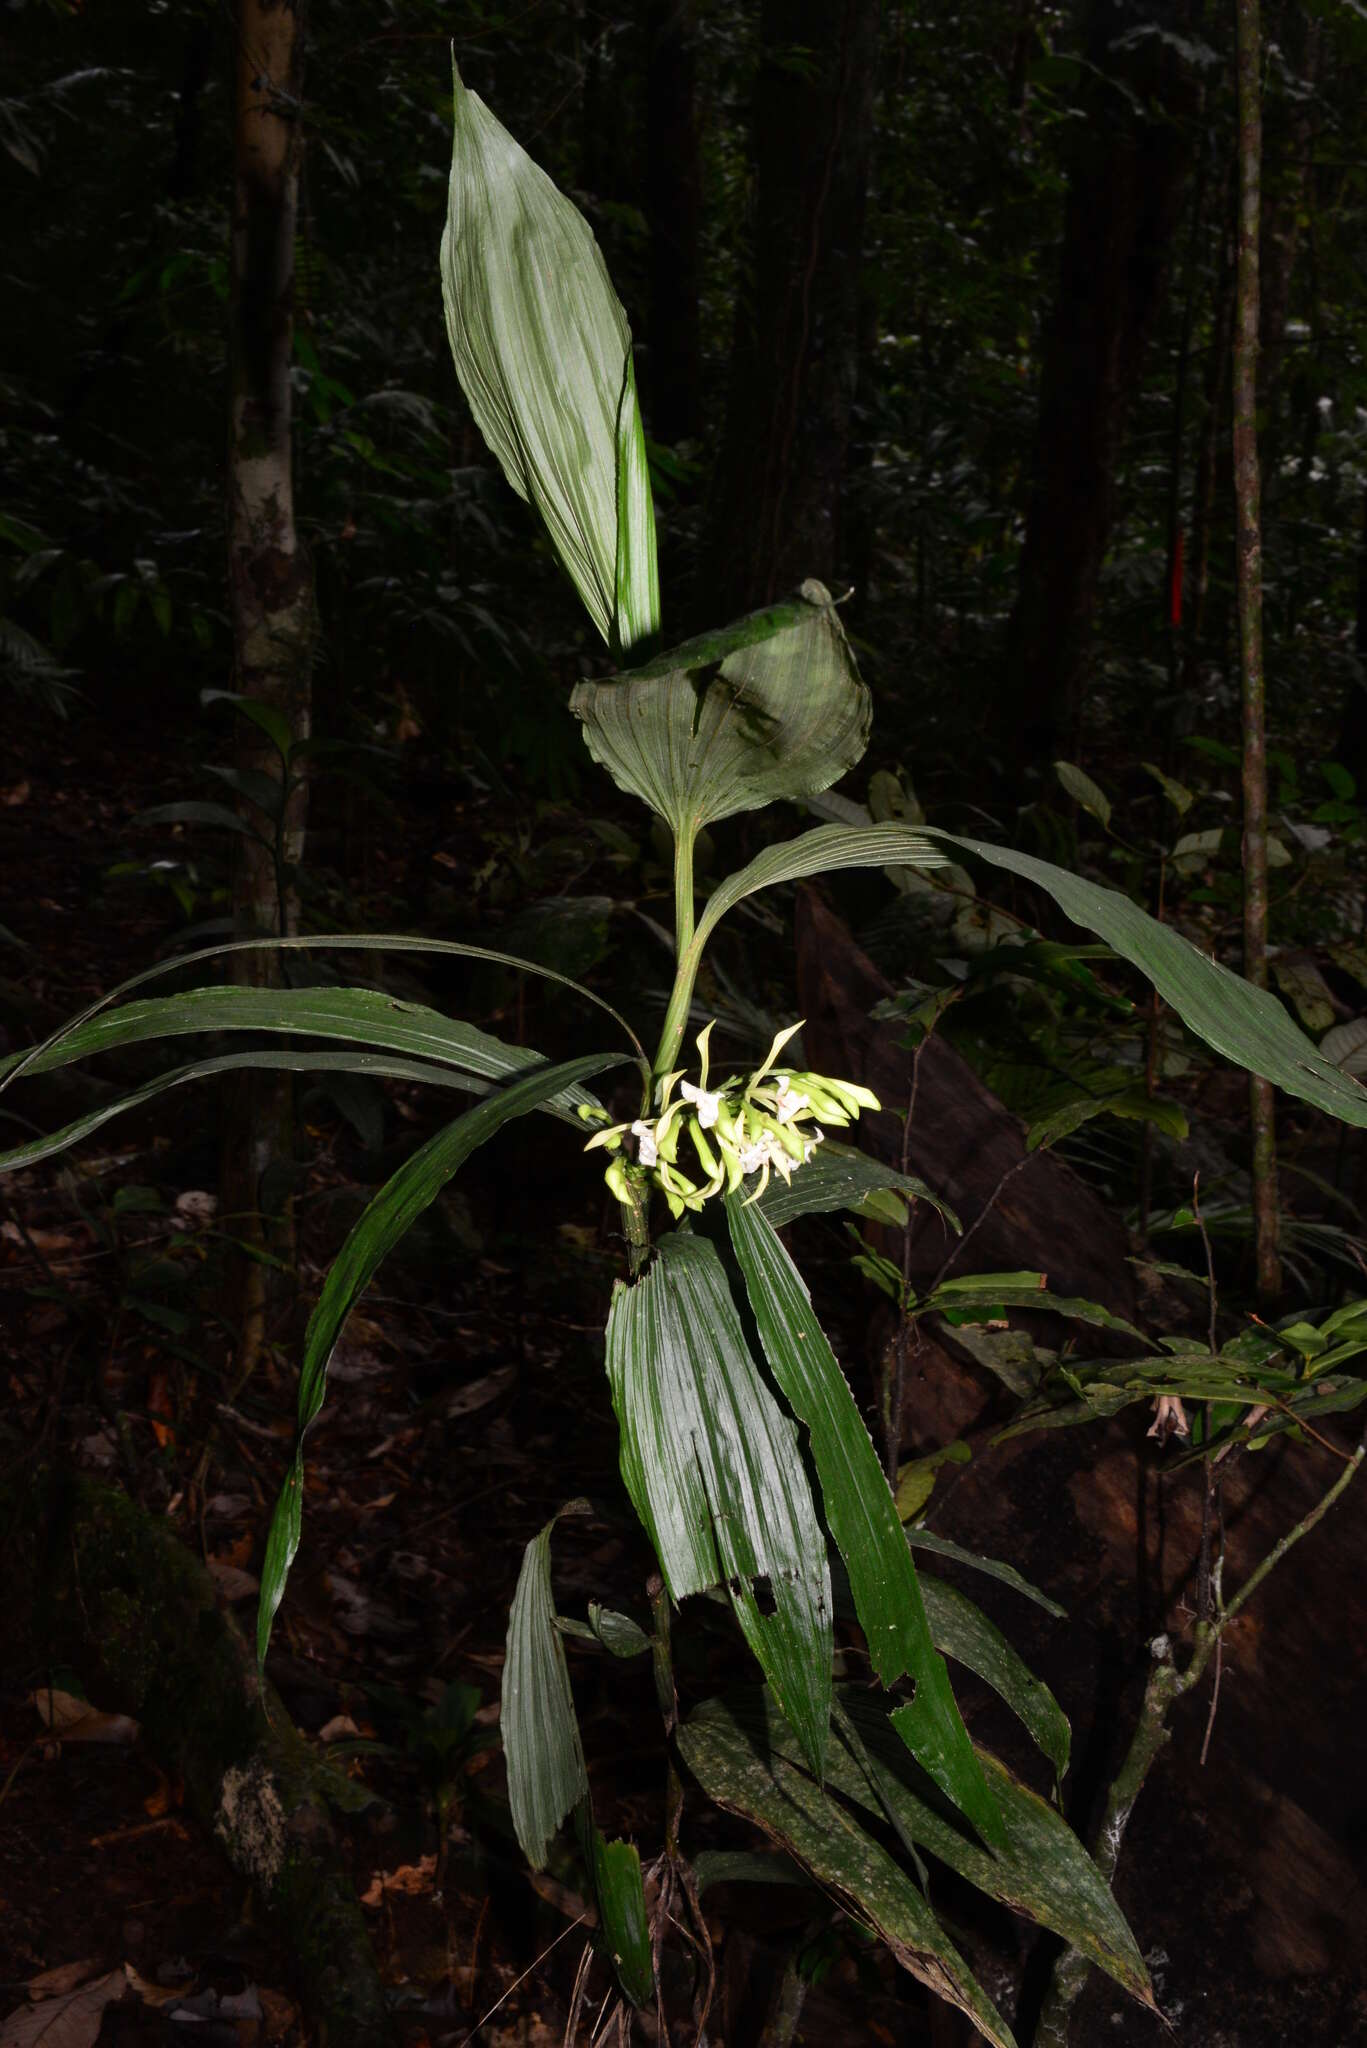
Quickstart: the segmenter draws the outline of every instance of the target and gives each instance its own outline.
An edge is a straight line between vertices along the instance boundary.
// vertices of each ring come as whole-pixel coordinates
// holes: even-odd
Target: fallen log
[[[304,2008],[327,2048],[386,2048],[394,2034],[361,1910],[341,1859],[327,1804],[327,1765],[297,1732],[272,1686],[259,1682],[253,1653],[231,1617],[217,1606],[212,1578],[168,1524],[146,1513],[118,1488],[62,1473],[7,1505],[11,1616],[29,1607],[34,1638],[51,1661],[72,1663],[85,1674],[93,1697],[136,1716],[157,1762],[183,1779],[187,1808],[219,1842],[292,1953]]]

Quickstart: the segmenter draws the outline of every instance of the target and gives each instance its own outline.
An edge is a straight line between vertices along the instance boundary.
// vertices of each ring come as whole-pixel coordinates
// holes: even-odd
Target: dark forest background
[[[664,1005],[668,851],[593,768],[566,704],[572,682],[612,666],[541,534],[486,452],[455,382],[436,270],[450,162],[450,61],[588,217],[630,318],[656,498],[666,643],[819,578],[836,596],[876,706],[872,748],[843,793],[873,810],[1010,842],[1120,887],[1233,968],[1241,966],[1241,740],[1231,402],[1237,179],[1233,8],[1220,1],[633,0],[612,12],[575,0],[320,0],[244,12],[288,24],[293,234],[271,213],[252,264],[233,243],[241,14],[211,1],[10,0],[0,19],[0,1033],[15,1049],[150,962],[260,924],[263,882],[238,844],[269,807],[274,750],[221,692],[251,694],[303,745],[279,915],[296,931],[410,931],[497,947],[585,979],[638,1017]],[[952,1070],[926,1063],[925,1129],[967,1219],[993,1202],[988,1136],[1046,1128],[1061,1178],[977,1239],[984,1263],[1043,1268],[1128,1315],[1180,1316],[1181,1268],[1206,1271],[1191,1189],[1198,1179],[1226,1326],[1362,1293],[1367,1149],[1294,1105],[1279,1129],[1280,1293],[1255,1272],[1246,1087],[1022,888],[986,892],[958,868],[947,892],[863,876],[797,905],[800,1000],[933,1017]],[[11,1190],[0,1231],[13,1407],[0,1447],[25,1472],[55,1449],[173,1519],[219,1569],[251,1575],[283,1458],[301,1315],[349,1221],[427,1126],[412,1094],[344,1080],[212,1098]],[[492,1698],[518,1548],[563,1496],[616,1485],[592,1318],[616,1259],[597,1184],[517,1152],[441,1202],[370,1300],[351,1354],[348,1415],[321,1444],[314,1546],[272,1668],[294,1716],[316,1732],[377,1682],[430,1707],[456,1677]],[[1271,985],[1348,1073],[1367,1074],[1367,22],[1355,0],[1264,0],[1259,430],[1267,687]],[[1364,2039],[1363,1789],[1347,1646],[1362,1636],[1360,1536],[1280,1607],[1223,1706],[1229,1773],[1195,1775],[1205,1704],[1155,1776],[1154,1819],[1119,1894],[1193,2044]],[[1072,1648],[1028,1645],[1078,1720],[1080,1827],[1143,1682],[1142,1634],[1179,1610],[1199,1535],[1136,1429],[954,1487],[946,1529],[1021,1560],[1081,1610]],[[11,1871],[9,1981],[82,1952],[206,1954],[219,1935],[132,1908],[107,1873],[86,1922],[70,1913],[109,1784],[43,1790],[26,1770],[13,1797],[55,1859],[41,1899]],[[386,1955],[424,1991],[431,2039],[457,2039],[565,1921],[504,1860],[496,1879],[456,1877],[417,1933],[389,1914]],[[258,672],[244,652],[244,570],[233,394],[267,385],[273,350],[289,396],[274,414],[293,483],[289,672]],[[739,1057],[796,1015],[792,918],[761,910],[720,948],[701,992]],[[384,984],[557,1054],[582,1048],[568,1007],[506,970],[403,961]],[[833,1943],[800,2039],[960,2040],[910,1982]],[[907,1385],[898,1441],[924,1455],[999,1418],[1000,1382],[951,1343]],[[812,1242],[818,1280],[872,1414],[887,1326],[836,1225]],[[387,1869],[432,1847],[427,1752],[391,1700],[396,1781],[429,1817],[356,1853]],[[745,1998],[786,1967],[740,1915],[727,2048],[762,2036]],[[1084,2006],[1081,2039],[1158,2039],[1117,1997]],[[1268,1541],[1311,1500],[1251,1487],[1246,1534]],[[700,887],[757,848],[753,819],[699,847]],[[559,2040],[567,1986],[549,1971],[545,2026],[480,2039]],[[55,1123],[94,1098],[55,1089],[23,1113]],[[290,1961],[253,1949],[244,1970],[283,1984]],[[471,1722],[447,1750],[483,1780]],[[216,1930],[236,1912],[227,1877],[204,1910]],[[383,1471],[394,1483],[369,1522],[355,1504]],[[1074,1115],[1079,1100],[1126,1095],[1122,1113]],[[599,1747],[630,1747],[602,1699]],[[623,1825],[659,1829],[644,1791]]]

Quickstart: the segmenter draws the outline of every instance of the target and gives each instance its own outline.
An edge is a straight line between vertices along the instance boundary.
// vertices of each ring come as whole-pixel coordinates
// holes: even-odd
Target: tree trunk
[[[1207,606],[1212,532],[1215,518],[1219,452],[1228,423],[1226,407],[1233,336],[1235,268],[1232,233],[1222,226],[1220,259],[1205,379],[1204,406],[1193,484],[1192,531],[1183,616],[1183,650],[1181,692],[1183,710],[1195,704]],[[1233,222],[1233,168],[1221,209],[1222,221]]]
[[[289,788],[287,758],[262,724],[293,746],[308,738],[310,718],[313,593],[310,566],[296,534],[293,492],[290,373],[293,341],[294,259],[302,138],[301,113],[302,0],[240,0],[236,21],[235,178],[231,257],[230,368],[231,407],[228,474],[228,570],[235,653],[235,687],[261,718],[239,717],[234,766],[257,793],[273,784],[270,804],[240,803],[253,835],[240,837],[233,881],[233,923],[238,938],[294,933],[298,926],[297,871],[303,848],[306,794],[302,781]],[[292,1094],[287,1076],[245,1075],[228,1096],[220,1184],[224,1226],[231,1235],[279,1253],[289,1245],[287,1204],[262,1202],[262,1182],[268,1166],[288,1159],[292,1143]],[[239,1336],[238,1378],[250,1371],[264,1335],[267,1266],[240,1254],[230,1277],[228,1315]],[[271,985],[279,979],[279,956],[263,952],[233,956],[237,976],[248,985]],[[277,1219],[262,1226],[263,1206],[277,1210]]]
[[[858,288],[863,224],[871,155],[873,90],[878,42],[878,0],[762,0],[762,54],[755,92],[753,125],[756,180],[753,265],[738,295],[729,405],[710,518],[708,604],[716,622],[769,600],[812,575],[832,584],[842,563],[840,506],[857,369]]]
[[[702,424],[699,264],[700,168],[695,113],[697,30],[694,0],[647,0],[646,122],[647,126],[646,208],[650,229],[649,413],[653,436],[668,445],[699,436]]]
[[[1262,618],[1262,535],[1257,427],[1261,133],[1261,48],[1259,0],[1236,0],[1239,188],[1235,338],[1233,369],[1233,453],[1236,538],[1236,587],[1241,664],[1243,824],[1243,916],[1245,977],[1261,989],[1267,987],[1267,786]],[[1273,1089],[1268,1081],[1253,1075],[1250,1084],[1253,1201],[1258,1295],[1264,1305],[1280,1293],[1277,1175]]]
[[[1045,759],[1074,724],[1080,707],[1095,596],[1113,518],[1113,472],[1129,407],[1139,384],[1148,339],[1164,301],[1169,260],[1193,146],[1201,83],[1175,40],[1190,29],[1199,0],[1093,0],[1086,54],[1094,72],[1071,163],[1059,286],[1042,367],[1037,444],[1019,591],[1008,629],[1005,704],[1019,746]]]

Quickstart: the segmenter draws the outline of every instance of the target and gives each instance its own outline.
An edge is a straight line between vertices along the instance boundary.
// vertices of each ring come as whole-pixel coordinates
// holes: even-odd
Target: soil
[[[496,1732],[506,1616],[524,1546],[562,1501],[587,1496],[592,1512],[560,1523],[554,1551],[557,1606],[582,1617],[591,1598],[642,1617],[650,1557],[621,1491],[598,1332],[618,1257],[610,1215],[563,1145],[529,1132],[474,1165],[377,1281],[348,1327],[310,1445],[303,1547],[277,1627],[269,1670],[298,1726],[337,1761],[355,1791],[338,1825],[407,2047],[559,2043],[585,1938],[573,1855],[530,1880],[510,1835]],[[1367,1794],[1361,1726],[1367,1663],[1367,1494],[1350,1493],[1234,1631],[1204,1768],[1208,1695],[1184,1702],[1131,1823],[1116,1891],[1152,1968],[1160,2005],[1188,2048],[1333,2048],[1367,2039]],[[217,1145],[213,1096],[199,1087],[105,1129],[70,1163],[52,1162],[0,1187],[0,1343],[9,1397],[0,1450],[11,1489],[64,1462],[117,1480],[209,1563],[224,1603],[250,1627],[267,1521],[290,1448],[299,1305],[280,1304],[273,1349],[241,1388],[213,1308],[223,1246],[211,1208]],[[255,1920],[250,1894],[134,1728],[76,1741],[46,1729],[34,1701],[46,1686],[81,1694],[87,1675],[50,1665],[41,1619],[11,1586],[0,1716],[0,2039],[34,1979],[57,1970],[53,2000],[105,1984],[82,2042],[254,2044],[309,2042],[288,1950]],[[1083,1826],[1132,1724],[1150,1636],[1188,1631],[1199,1500],[1191,1479],[1168,1478],[1134,1411],[1105,1430],[1031,1439],[974,1458],[937,1497],[936,1529],[975,1550],[1005,1557],[1071,1610],[1065,1625],[983,1576],[957,1576],[1054,1690],[1075,1724],[1069,1815]],[[166,900],[106,874],[141,838],[136,813],[186,794],[187,766],[157,733],[129,729],[118,744],[92,722],[21,739],[0,789],[0,922],[27,944],[0,985],[0,1025],[18,1047],[153,958],[172,926]],[[805,1924],[773,1890],[729,1885],[706,1900],[718,1976],[712,2048],[758,2043],[773,1987],[797,1939],[815,1977],[793,2038],[812,2045],[963,2042],[963,2024],[834,1917]],[[599,1823],[656,1853],[663,1827],[663,1750],[647,1659],[625,1664],[571,1642],[570,1659]],[[370,1185],[429,1127],[430,1107],[399,1088],[378,1149],[332,1102],[306,1100],[295,1190],[304,1305]],[[474,804],[389,842],[377,828],[353,836],[349,903],[411,922],[386,895],[419,859],[470,874],[499,853],[497,820]],[[1317,1497],[1330,1458],[1278,1453],[1240,1467],[1225,1494],[1233,1580]],[[801,1239],[804,1263],[864,1402],[881,1336],[837,1226],[820,1222]],[[975,1368],[933,1348],[907,1388],[906,1440],[919,1449],[988,1428],[999,1393]],[[1029,1929],[969,1910],[958,1934],[1025,2040],[1049,1953]],[[1094,1977],[1075,2021],[1077,2042],[1159,2043],[1162,2026]],[[494,987],[475,1021],[560,1050],[556,1006]],[[1039,1780],[986,1690],[967,1680],[961,1692],[974,1731]],[[682,1654],[685,1693],[738,1672],[733,1653],[700,1629]],[[692,1795],[684,1815],[688,1849],[748,1842]],[[665,1977],[674,2038],[689,2041],[693,1975],[683,1950]],[[25,1098],[35,1121],[75,1114],[69,1089]],[[473,1718],[443,1758],[440,1725],[463,1700]],[[607,1986],[596,1966],[590,2019]]]

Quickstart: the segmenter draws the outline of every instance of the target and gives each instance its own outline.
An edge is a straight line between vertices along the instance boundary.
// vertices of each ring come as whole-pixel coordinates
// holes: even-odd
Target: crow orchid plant
[[[454,150],[440,272],[451,352],[476,421],[514,488],[530,503],[617,664],[648,648],[649,659],[576,688],[570,701],[593,759],[669,828],[674,848],[675,979],[653,1056],[626,1020],[582,987],[619,1033],[614,1049],[555,1063],[425,1007],[366,988],[212,986],[119,1002],[166,969],[148,970],[0,1073],[38,1075],[92,1054],[186,1034],[256,1033],[254,1049],[208,1053],[0,1158],[12,1170],[72,1146],[118,1112],[180,1083],[244,1067],[354,1071],[472,1093],[478,1100],[424,1143],[369,1203],[328,1273],[303,1343],[295,1454],[269,1530],[257,1635],[262,1659],[300,1537],[304,1450],[343,1322],[382,1260],[470,1155],[513,1119],[537,1110],[561,1121],[620,1202],[629,1262],[606,1317],[606,1363],[625,1486],[660,1564],[652,1632],[596,1606],[585,1623],[557,1617],[551,1589],[551,1519],[527,1549],[510,1618],[501,1702],[512,1819],[529,1862],[542,1866],[565,1819],[575,1815],[604,1951],[627,2002],[653,2001],[669,1904],[698,1921],[698,1885],[679,1849],[675,1800],[648,1904],[637,1848],[595,1829],[563,1645],[568,1632],[622,1655],[652,1653],[672,1753],[708,1796],[763,1830],[820,1887],[998,2045],[1011,2033],[930,1908],[922,1852],[1059,1935],[1142,2001],[1153,2002],[1144,1961],[1098,1870],[1057,1812],[969,1738],[954,1698],[945,1655],[984,1675],[1016,1711],[1059,1777],[1068,1764],[1068,1722],[974,1605],[933,1579],[923,1584],[867,1428],[777,1227],[813,1210],[895,1208],[928,1192],[836,1139],[875,1101],[866,1090],[788,1059],[789,1029],[751,1073],[718,1073],[708,1024],[685,1046],[701,956],[722,918],[751,893],[845,867],[936,866],[969,852],[1034,884],[1146,975],[1190,1027],[1231,1058],[1351,1123],[1367,1126],[1367,1094],[1320,1056],[1275,1000],[1221,968],[1123,897],[1034,858],[824,800],[837,819],[768,846],[698,903],[692,856],[702,827],[742,812],[817,799],[862,757],[871,705],[829,592],[813,580],[785,601],[662,654],[652,499],[628,326],[587,223],[456,75]],[[677,1716],[668,1649],[671,1605],[702,1594],[728,1605],[764,1680]],[[859,1626],[879,1692],[833,1685],[833,1620]],[[473,946],[353,934],[272,943],[504,958]],[[587,1085],[616,1068],[635,1067],[636,1113],[615,1124]]]

